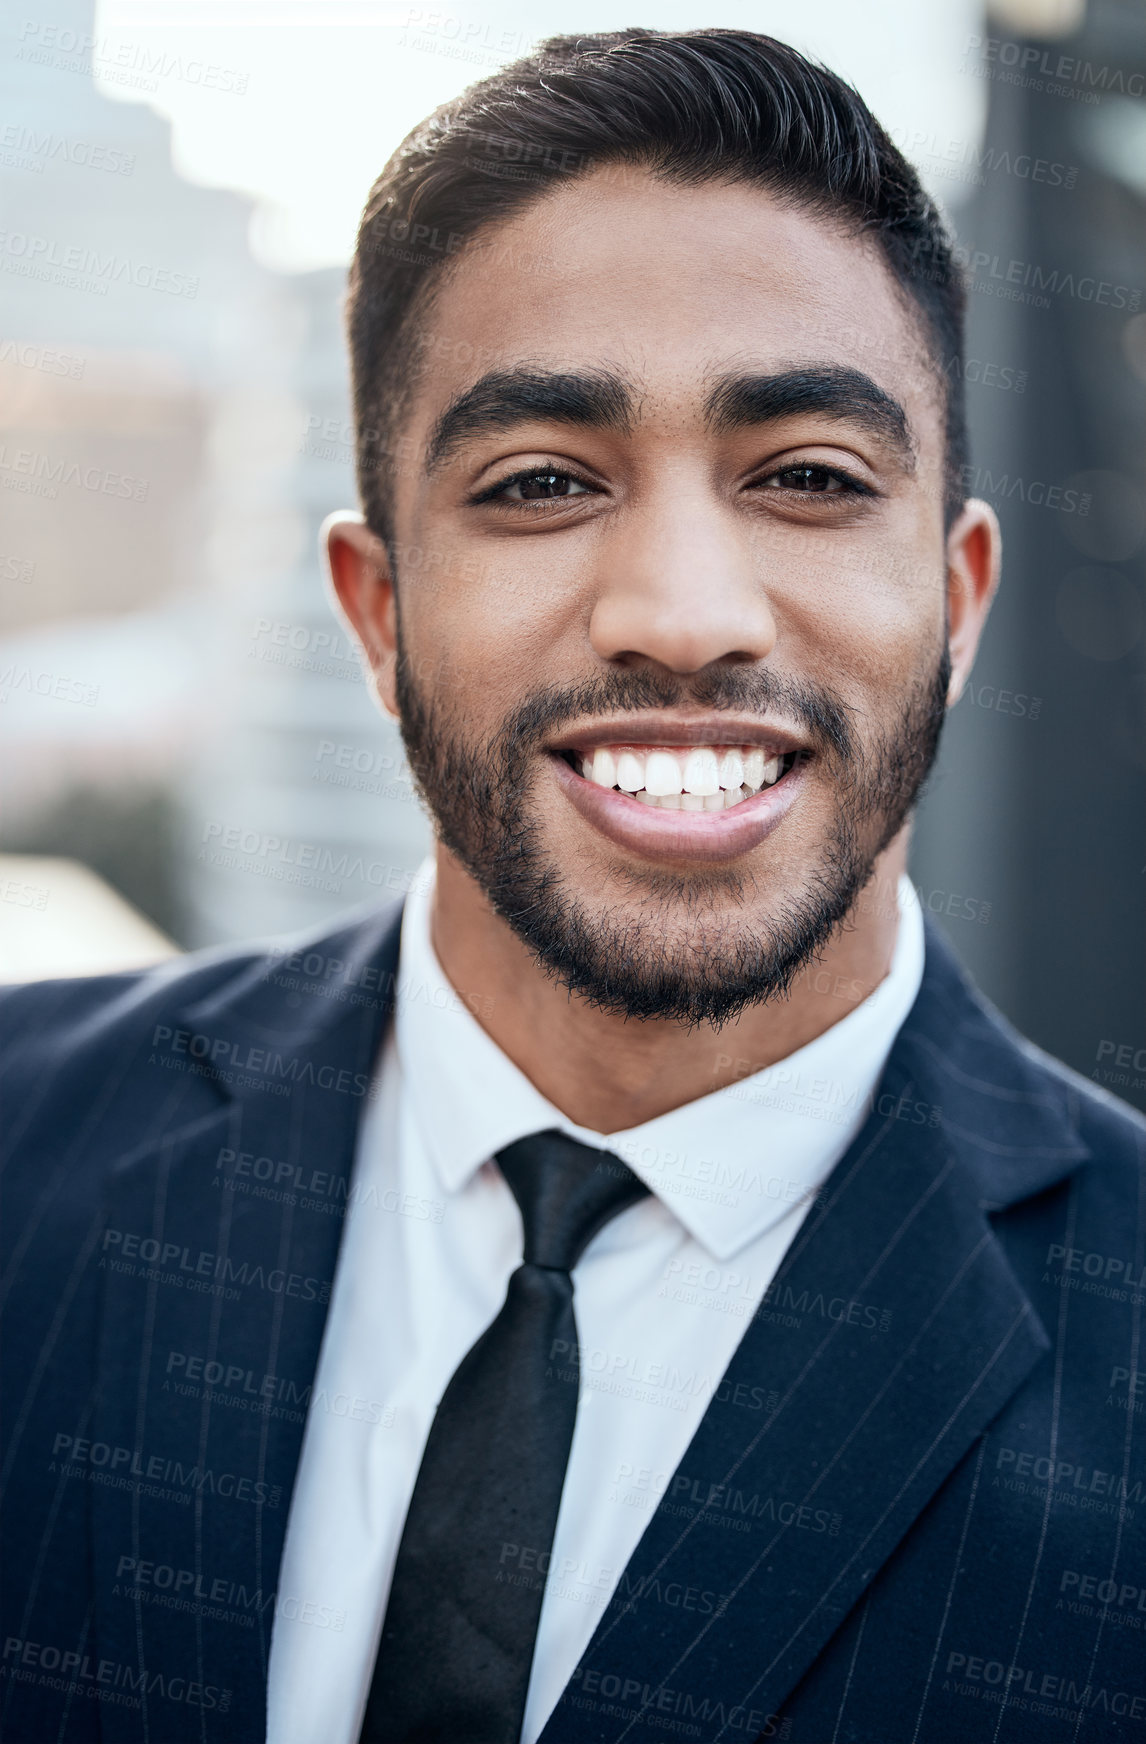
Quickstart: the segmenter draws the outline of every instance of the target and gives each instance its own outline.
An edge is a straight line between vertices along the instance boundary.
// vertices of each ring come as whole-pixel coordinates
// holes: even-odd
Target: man
[[[8,997],[5,1738],[223,1741],[753,1739],[887,1744],[1142,1737],[1142,1122],[1020,1041],[968,986],[905,881],[909,812],[973,659],[996,579],[999,534],[988,506],[962,500],[961,291],[940,219],[855,93],[781,44],[743,32],[629,32],[553,42],[434,115],[396,154],[369,198],[349,303],[364,513],[328,524],[330,575],[438,827],[435,865],[404,906],[267,950],[213,952],[148,974],[30,987]]]

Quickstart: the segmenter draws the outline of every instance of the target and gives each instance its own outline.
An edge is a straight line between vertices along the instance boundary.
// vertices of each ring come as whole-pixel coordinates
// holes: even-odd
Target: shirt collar
[[[590,1146],[618,1154],[714,1258],[727,1259],[813,1196],[860,1130],[896,1036],[917,996],[923,972],[925,929],[911,881],[901,878],[898,894],[900,920],[890,973],[867,999],[813,1041],[778,1063],[631,1129],[605,1136],[577,1126],[551,1104],[488,1035],[439,965],[429,934],[434,864],[428,861],[416,878],[403,915],[394,1030],[403,1086],[430,1159],[447,1194],[460,1191],[479,1167],[512,1141],[554,1127]]]

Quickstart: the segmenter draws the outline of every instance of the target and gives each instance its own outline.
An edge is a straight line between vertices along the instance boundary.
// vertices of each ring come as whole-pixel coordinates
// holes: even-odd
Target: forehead
[[[606,364],[640,385],[642,419],[687,412],[700,403],[714,377],[733,369],[767,369],[795,362],[835,363],[861,370],[904,403],[922,452],[939,446],[939,392],[917,312],[899,289],[873,238],[792,206],[756,186],[719,182],[689,187],[662,181],[630,165],[605,166],[541,197],[514,218],[480,230],[441,277],[420,328],[411,424],[423,432],[447,398],[486,372],[528,365],[561,368]]]

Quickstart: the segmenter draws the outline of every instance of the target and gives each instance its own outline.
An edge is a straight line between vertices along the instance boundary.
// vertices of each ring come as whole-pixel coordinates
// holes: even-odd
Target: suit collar
[[[978,1171],[988,1155],[1000,1158],[999,1170],[991,1170],[995,1188],[1022,1192],[1024,1158],[1079,1156],[1071,1093],[1047,1078],[1048,1060],[1010,1026],[969,981],[939,928],[926,916],[926,964],[923,984],[898,1043],[914,1042],[931,1061],[920,1068],[948,1084],[973,1124],[966,1158]],[[402,904],[352,914],[335,930],[324,928],[274,943],[229,976],[212,976],[212,987],[180,1004],[176,1020],[215,1040],[289,1043],[300,1048],[358,1015],[368,1027],[373,1012],[379,1041],[396,992]],[[1006,1082],[1000,1082],[999,1047],[1007,1053]]]
[[[969,980],[939,928],[927,921],[927,966],[919,997],[894,1051],[898,1066],[932,1093],[945,1139],[987,1212],[1003,1210],[1052,1186],[1091,1155],[1079,1131],[1076,1095],[1061,1068],[1015,1031]]]
[[[401,975],[404,991],[397,1008],[395,1037],[401,1066],[404,1103],[416,1123],[444,1195],[458,1193],[487,1159],[528,1134],[554,1127],[591,1148],[606,1148],[623,1159],[707,1252],[722,1260],[739,1253],[801,1203],[812,1199],[859,1130],[898,1032],[918,994],[925,956],[923,919],[910,883],[904,878],[898,898],[902,917],[891,970],[872,996],[788,1058],[640,1124],[603,1134],[573,1123],[537,1089],[480,1025],[478,1000],[463,1001],[449,983],[432,947],[430,921],[433,881],[419,882],[406,905],[402,923]],[[697,1193],[697,1181],[743,1179],[745,1160],[756,1151],[775,1159],[766,1176],[756,1175],[760,1191]]]
[[[939,929],[926,919],[926,968],[919,995],[898,1037],[894,1054],[901,1066],[931,1089],[947,1140],[981,1193],[983,1205],[1000,1209],[1042,1189],[1087,1154],[1078,1132],[1069,1084],[1047,1073],[1048,1061],[994,1010],[968,979]],[[351,916],[341,928],[305,934],[253,959],[241,973],[187,1003],[176,1021],[194,1038],[201,1068],[225,1097],[236,1094],[241,1078],[263,1075],[269,1084],[295,1082],[304,1072],[306,1050],[357,1034],[364,1038],[373,1061],[396,996],[402,908],[398,905]],[[251,1049],[266,1056],[250,1065]],[[1006,1073],[1000,1072],[1000,1050],[1006,1055]]]
[[[219,1088],[225,1093],[236,1081],[225,1076],[233,1063],[233,1049],[245,1062],[250,1045],[304,1052],[331,1037],[356,1030],[378,1041],[395,1002],[402,904],[374,908],[351,917],[336,930],[323,929],[275,942],[237,975],[188,1003],[179,1014],[184,1024],[212,1044],[203,1064],[216,1064]]]

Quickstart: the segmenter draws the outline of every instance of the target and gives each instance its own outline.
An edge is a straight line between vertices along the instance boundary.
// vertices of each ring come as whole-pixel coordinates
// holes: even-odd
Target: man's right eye
[[[516,473],[484,491],[475,499],[478,503],[492,501],[514,502],[558,500],[581,494],[590,494],[587,486],[571,474],[552,468],[535,468]]]

